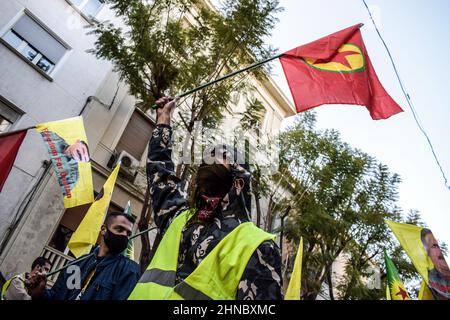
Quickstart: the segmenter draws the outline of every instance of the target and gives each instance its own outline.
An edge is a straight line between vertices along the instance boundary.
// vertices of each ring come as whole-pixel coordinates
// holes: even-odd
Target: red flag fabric
[[[27,130],[17,131],[17,132],[1,134],[0,137],[0,192],[1,192],[5,182],[13,165],[17,155],[19,149],[27,133]]]
[[[308,44],[298,47],[283,54],[280,59],[288,83],[296,106],[297,112],[301,112],[325,104],[349,104],[366,106],[373,120],[386,119],[404,110],[392,99],[383,87],[376,74],[365,47],[360,30],[362,24],[358,24]]]

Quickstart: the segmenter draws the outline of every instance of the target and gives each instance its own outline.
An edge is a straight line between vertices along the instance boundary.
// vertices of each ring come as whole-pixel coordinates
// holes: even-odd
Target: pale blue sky
[[[316,0],[312,1],[296,0],[281,0],[281,4],[286,10],[277,16],[281,19],[277,24],[272,36],[267,41],[283,52],[360,22],[366,23],[362,31],[368,51],[382,84],[395,100],[401,105],[405,112],[383,121],[372,121],[365,108],[356,106],[322,106],[316,109],[319,129],[334,128],[341,132],[343,140],[375,157],[401,176],[399,205],[405,212],[411,209],[418,209],[436,237],[450,245],[450,191],[446,189],[440,172],[424,137],[417,127],[400,88],[387,54],[369,20],[367,12],[361,0]],[[450,54],[450,20],[447,15],[450,10],[450,1],[442,0],[367,0],[368,5],[373,8],[382,33],[393,55],[402,78],[414,102],[416,111],[431,139],[446,174],[450,177],[450,150],[448,143],[450,136],[448,125],[450,117],[450,77],[449,68]],[[274,62],[274,79],[290,99],[292,99],[279,62]],[[294,119],[287,118],[283,124],[287,124]]]

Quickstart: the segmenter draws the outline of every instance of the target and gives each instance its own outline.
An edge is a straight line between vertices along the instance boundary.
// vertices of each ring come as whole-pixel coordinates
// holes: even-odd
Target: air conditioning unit
[[[140,162],[130,154],[129,153],[125,151],[121,151],[117,158],[116,163],[116,164],[120,162],[121,162],[120,172],[124,173],[127,176],[134,179],[137,173],[139,166]]]

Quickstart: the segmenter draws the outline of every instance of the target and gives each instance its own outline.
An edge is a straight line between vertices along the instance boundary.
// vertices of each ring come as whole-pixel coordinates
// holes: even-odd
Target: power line
[[[418,127],[425,137],[432,152],[434,158],[440,170],[444,180],[446,186],[450,191],[450,187],[448,184],[448,180],[440,163],[437,156],[433,145],[428,135],[420,123],[420,120],[416,112],[412,101],[401,78],[391,53],[388,47],[377,26],[370,10],[365,0],[361,0],[366,8],[377,33],[383,44],[388,54],[396,75],[401,87],[402,91],[405,96],[407,102],[413,115],[415,121]]]

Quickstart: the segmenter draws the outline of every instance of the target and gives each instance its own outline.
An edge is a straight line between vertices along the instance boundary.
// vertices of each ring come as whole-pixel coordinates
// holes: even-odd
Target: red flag
[[[15,132],[2,134],[0,136],[0,193],[14,163],[17,154],[22,142],[27,134],[27,130],[23,130]]]
[[[362,24],[358,24],[308,44],[296,48],[283,54],[280,58],[298,113],[325,104],[349,104],[366,106],[373,120],[386,119],[404,110],[390,97],[381,84],[376,74],[365,47],[360,30]]]

